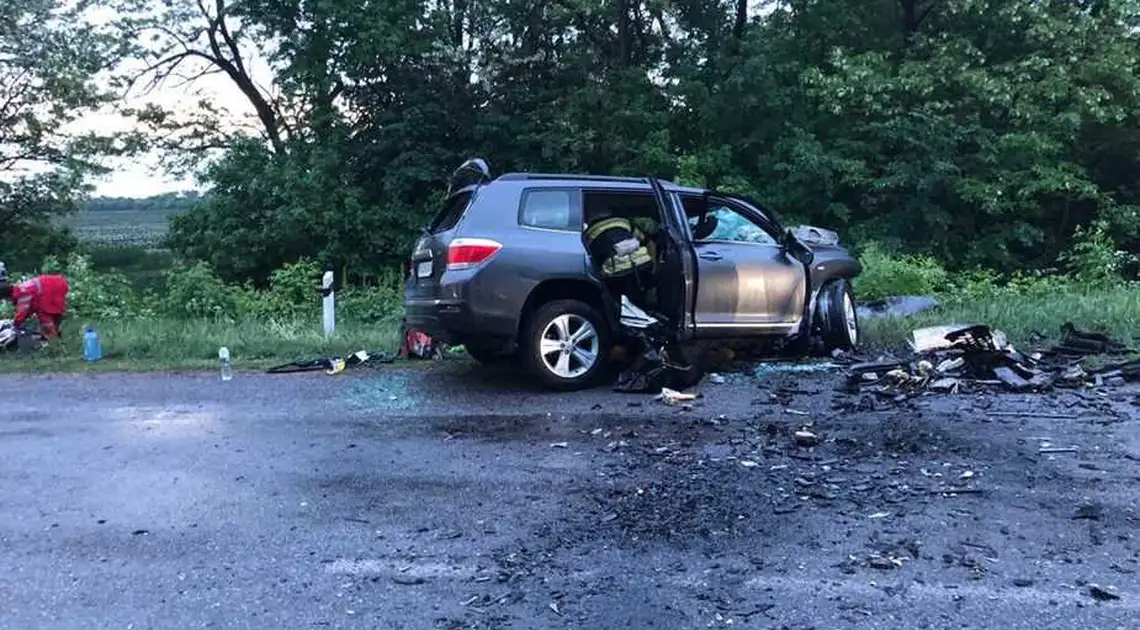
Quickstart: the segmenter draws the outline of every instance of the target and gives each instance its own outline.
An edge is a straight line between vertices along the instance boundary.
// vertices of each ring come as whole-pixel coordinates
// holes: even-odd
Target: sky
[[[202,189],[192,176],[180,177],[173,176],[164,170],[157,154],[145,154],[126,158],[106,159],[103,164],[114,171],[110,174],[90,180],[96,196],[127,197],[145,197],[166,193]],[[221,75],[211,75],[198,80],[193,87],[159,87],[145,98],[127,98],[121,104],[126,107],[137,107],[146,102],[152,102],[176,111],[185,109],[184,102],[195,102],[201,98],[207,98],[221,107],[234,113],[234,119],[252,115],[252,108],[229,79]],[[136,126],[132,121],[112,111],[104,110],[87,115],[76,121],[75,127],[80,130],[129,130]]]
[[[117,105],[122,108],[138,108],[151,102],[175,113],[191,111],[194,103],[204,99],[213,103],[218,109],[230,112],[234,124],[254,117],[252,107],[229,78],[221,74],[210,74],[196,79],[191,85],[180,85],[176,77],[144,94],[139,90],[132,91]],[[125,158],[106,159],[103,164],[113,170],[110,174],[89,180],[94,187],[93,196],[132,197],[145,197],[166,193],[202,189],[192,176],[178,177],[165,172],[156,153]],[[105,108],[86,115],[76,121],[72,127],[76,132],[103,131],[128,131],[137,127],[136,123],[116,112],[114,108]],[[271,81],[272,74],[259,52],[243,46],[243,58],[255,80],[264,84]],[[103,6],[92,10],[90,17],[97,23],[116,18],[116,12]],[[180,69],[182,75],[191,75],[204,67],[184,63]],[[137,60],[130,65],[139,68],[145,67]]]

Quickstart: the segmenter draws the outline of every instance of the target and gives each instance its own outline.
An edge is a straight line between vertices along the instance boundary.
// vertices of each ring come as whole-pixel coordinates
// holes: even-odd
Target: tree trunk
[[[735,20],[733,30],[733,34],[735,38],[739,39],[743,38],[748,20],[748,0],[737,0]]]
[[[632,58],[632,39],[629,0],[620,0],[619,4],[618,27],[618,57],[620,65],[627,66],[631,64]]]

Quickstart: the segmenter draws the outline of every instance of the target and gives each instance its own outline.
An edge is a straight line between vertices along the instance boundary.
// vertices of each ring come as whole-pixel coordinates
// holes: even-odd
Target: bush
[[[161,314],[177,319],[211,318],[232,321],[239,319],[264,319],[280,321],[319,317],[321,299],[319,283],[323,271],[317,263],[303,259],[272,273],[269,290],[257,290],[250,286],[226,285],[205,262],[175,269],[167,274],[166,292],[159,300]],[[337,293],[337,312],[339,320],[376,321],[391,319],[403,306],[397,277],[385,277],[376,287],[346,287]]]
[[[235,320],[239,314],[238,306],[240,302],[239,291],[223,283],[207,264],[200,262],[193,265],[176,267],[167,274],[165,294],[159,300],[161,312],[165,315],[177,318],[206,318]]]
[[[947,290],[950,276],[944,267],[937,261],[932,258],[920,256],[899,256],[891,255],[874,242],[864,247],[859,259],[863,266],[863,272],[855,279],[854,287],[860,301],[873,301],[892,296],[940,294]]]
[[[73,252],[64,263],[53,257],[48,257],[43,264],[43,273],[59,273],[67,277],[70,286],[68,297],[69,310],[75,316],[87,319],[104,320],[144,318],[154,316],[153,306],[136,294],[127,278],[121,274],[109,272],[97,272],[93,269],[89,257]]]
[[[1111,236],[1106,221],[1097,221],[1087,228],[1077,228],[1072,243],[1068,250],[1061,255],[1060,260],[1066,267],[1069,274],[1078,281],[1089,285],[1102,286],[1118,283],[1122,280],[1121,271],[1128,253],[1118,251]]]
[[[357,321],[374,322],[396,319],[403,315],[403,280],[400,273],[390,273],[379,276],[375,286],[363,287],[348,287],[338,294],[338,311],[343,312],[346,317]]]

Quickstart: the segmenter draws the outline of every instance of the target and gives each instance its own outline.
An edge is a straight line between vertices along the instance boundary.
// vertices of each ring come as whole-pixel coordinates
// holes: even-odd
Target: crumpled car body
[[[446,343],[463,344],[474,358],[487,363],[520,358],[551,388],[578,388],[596,380],[621,334],[621,292],[616,293],[584,245],[587,228],[599,215],[628,218],[653,239],[652,279],[645,288],[652,296],[651,314],[663,323],[675,343],[739,339],[820,340],[826,348],[850,348],[858,343],[858,323],[850,281],[862,271],[858,262],[843,248],[834,232],[822,228],[784,229],[774,214],[749,199],[706,189],[685,187],[653,178],[515,172],[494,178],[483,160],[471,160],[455,172],[448,196],[412,251],[405,293],[406,323]]]

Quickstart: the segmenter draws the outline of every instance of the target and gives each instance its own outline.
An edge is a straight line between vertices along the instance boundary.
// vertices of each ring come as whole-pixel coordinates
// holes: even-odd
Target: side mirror
[[[797,260],[806,266],[811,266],[814,260],[814,254],[810,248],[799,239],[791,229],[787,229],[784,233],[781,244],[786,254]]]

